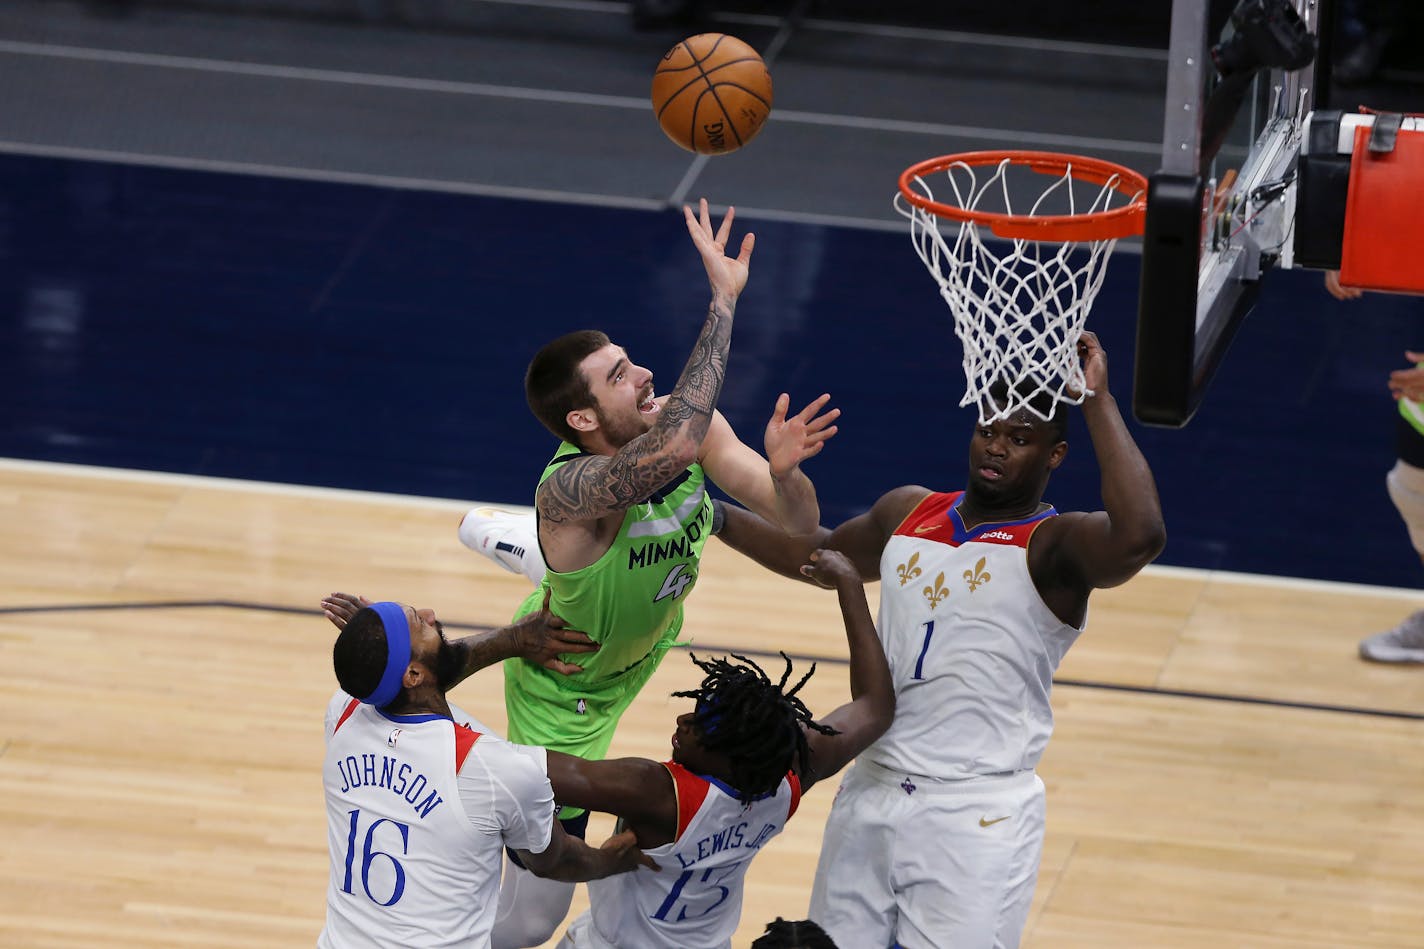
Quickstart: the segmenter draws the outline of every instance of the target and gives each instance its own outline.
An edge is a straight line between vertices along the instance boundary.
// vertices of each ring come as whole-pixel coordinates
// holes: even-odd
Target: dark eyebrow
[[[620,357],[607,375],[606,380],[611,383],[616,375],[625,365],[627,361],[626,356],[624,357]]]

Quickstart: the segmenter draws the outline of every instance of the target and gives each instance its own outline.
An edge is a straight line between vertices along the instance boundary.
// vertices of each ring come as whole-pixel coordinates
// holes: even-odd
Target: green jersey
[[[515,618],[539,609],[546,591],[551,591],[550,611],[600,644],[597,653],[566,654],[563,658],[584,668],[579,674],[565,676],[521,659],[504,663],[510,741],[544,746],[595,760],[605,756],[618,719],[656,669],[667,649],[675,643],[683,624],[683,603],[697,580],[701,552],[711,529],[711,506],[701,465],[695,464],[643,502],[628,509],[609,549],[594,564],[562,574],[549,569],[540,587],[521,604]],[[541,476],[540,485],[561,465],[583,454],[574,445],[563,443]]]

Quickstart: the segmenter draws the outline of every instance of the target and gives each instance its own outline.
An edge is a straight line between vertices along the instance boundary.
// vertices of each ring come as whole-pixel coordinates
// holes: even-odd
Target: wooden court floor
[[[320,778],[322,710],[332,688],[329,627],[314,608],[323,593],[341,589],[433,607],[453,631],[504,621],[525,584],[458,546],[454,527],[466,504],[14,462],[0,465],[0,947],[310,947],[322,923],[327,874]],[[1296,947],[1424,947],[1424,669],[1371,666],[1353,656],[1358,637],[1389,626],[1424,599],[1408,591],[1153,569],[1124,588],[1096,595],[1088,631],[1064,664],[1055,693],[1058,731],[1040,770],[1049,793],[1049,834],[1025,947]],[[822,661],[806,699],[824,713],[846,694],[845,651],[833,595],[774,577],[711,544],[686,627],[698,650],[764,653],[773,646]],[[744,947],[773,916],[802,917],[834,781],[811,791],[795,821],[752,867],[737,947]],[[614,752],[665,757],[674,717],[685,703],[666,694],[694,683],[694,668],[674,651],[625,719]],[[497,728],[504,724],[497,669],[485,671],[454,691],[453,699]]]

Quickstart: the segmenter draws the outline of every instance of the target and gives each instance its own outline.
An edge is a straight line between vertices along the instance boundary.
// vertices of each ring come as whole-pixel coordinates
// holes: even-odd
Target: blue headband
[[[391,703],[400,692],[404,675],[410,663],[411,649],[409,622],[402,606],[394,602],[384,601],[370,605],[380,618],[384,627],[388,653],[385,669],[379,683],[373,692],[361,701],[379,708]]]

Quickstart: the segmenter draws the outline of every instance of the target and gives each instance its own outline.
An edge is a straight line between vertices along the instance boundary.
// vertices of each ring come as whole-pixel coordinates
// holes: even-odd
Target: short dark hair
[[[767,924],[765,932],[751,943],[751,949],[837,949],[836,944],[820,925],[809,919],[792,921],[778,917],[772,922]]]
[[[1046,424],[1055,444],[1065,440],[1068,427],[1068,414],[1065,403],[1057,399],[1049,392],[1040,389],[1027,399],[1021,394],[1034,384],[1029,380],[1010,380],[1000,377],[989,388],[987,405],[989,410],[985,415],[991,414],[1003,405],[1011,403],[1023,403],[1030,407],[1034,415],[1047,418]]]
[[[367,606],[355,613],[338,635],[333,648],[333,666],[339,684],[343,691],[359,699],[364,699],[376,690],[384,673],[389,651],[384,624],[379,614]]]
[[[789,690],[785,688],[793,667],[790,658],[781,653],[787,667],[778,683],[772,683],[756,662],[735,653],[736,664],[723,658],[702,660],[693,655],[691,660],[706,674],[699,689],[672,693],[676,696],[694,698],[698,702],[693,720],[703,749],[727,755],[731,763],[731,781],[744,803],[775,790],[786,773],[795,768],[802,774],[808,773],[809,749],[802,726],[830,736],[839,732],[814,721],[806,706],[796,694],[815,671],[815,665]]]
[[[578,366],[586,357],[611,343],[607,335],[598,330],[581,330],[564,335],[543,346],[534,356],[526,371],[524,383],[527,402],[534,415],[552,433],[561,440],[580,445],[578,433],[567,423],[567,415],[574,410],[593,406],[596,401],[587,379]]]

